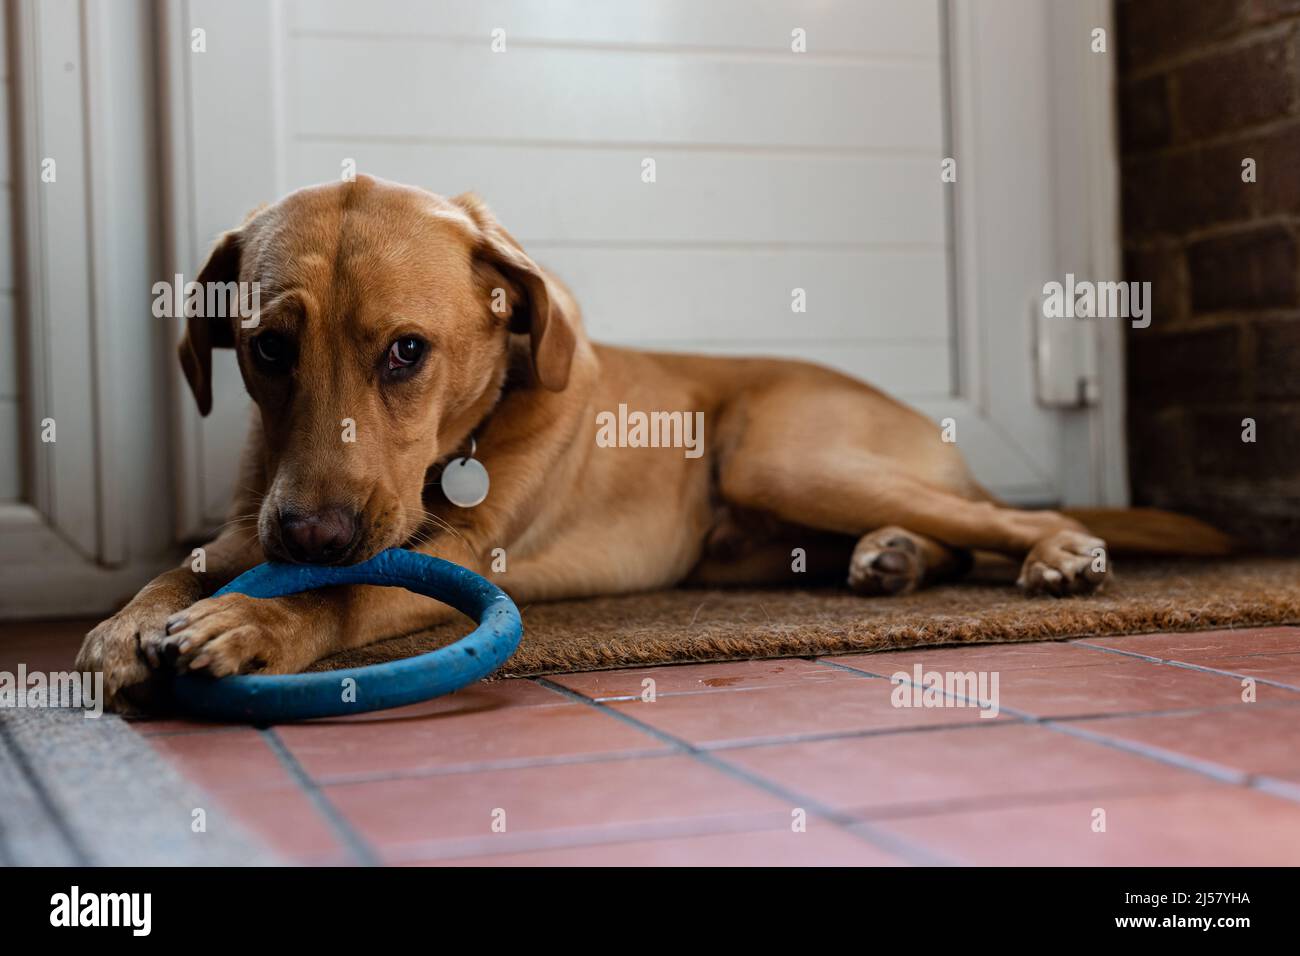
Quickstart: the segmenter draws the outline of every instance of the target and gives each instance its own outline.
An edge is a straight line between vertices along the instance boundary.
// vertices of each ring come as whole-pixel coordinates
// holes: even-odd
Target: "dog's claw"
[[[1109,578],[1109,572],[1105,560],[1105,544],[1102,540],[1081,532],[1067,530],[1056,533],[1038,542],[1026,558],[1017,585],[1028,593],[1061,596],[1092,593],[1100,590]]]

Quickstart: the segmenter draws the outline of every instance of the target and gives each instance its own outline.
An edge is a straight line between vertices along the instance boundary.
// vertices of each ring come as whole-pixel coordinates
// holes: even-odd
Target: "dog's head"
[[[202,289],[237,282],[248,292],[241,315],[189,317],[179,357],[202,414],[212,408],[211,349],[234,348],[246,386],[260,412],[267,482],[257,522],[263,550],[271,558],[316,563],[353,563],[408,540],[427,521],[422,500],[427,471],[436,461],[456,451],[496,402],[506,375],[513,335],[529,337],[533,386],[556,391],[565,388],[579,332],[566,298],[474,196],[447,199],[416,189],[360,176],[354,181],[304,189],[252,214],[242,226],[221,236],[197,279]]]

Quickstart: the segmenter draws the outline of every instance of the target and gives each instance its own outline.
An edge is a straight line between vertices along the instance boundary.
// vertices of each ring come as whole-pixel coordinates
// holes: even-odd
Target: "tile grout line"
[[[273,727],[256,728],[279,761],[330,828],[360,865],[369,866],[381,865],[377,854],[361,834],[347,821],[289,750]]]
[[[999,710],[1020,718],[1033,725],[1040,726],[1050,731],[1073,737],[1200,775],[1224,783],[1228,783],[1252,790],[1257,790],[1294,803],[1300,803],[1300,796],[1285,795],[1257,784],[1258,775],[1233,770],[1175,753],[1087,730],[1060,718],[1043,718],[1017,709],[999,705]],[[828,666],[856,670],[845,665],[827,661]],[[966,700],[944,690],[944,697]],[[870,672],[858,671],[868,677],[881,677]],[[1126,715],[1097,715],[1097,719]],[[1156,716],[1148,713],[1139,713],[1135,716]]]
[[[807,799],[756,774],[751,773],[681,739],[543,677],[534,677],[532,681],[560,695],[602,712],[671,746],[676,751],[782,801],[793,807],[802,807],[848,833],[858,837],[878,849],[916,865],[949,865],[950,861],[880,830],[871,824],[856,820],[813,799]]]
[[[1000,705],[999,712],[1005,712],[1022,722],[1041,723],[1051,721],[1072,723],[1099,720],[1144,717],[1163,717],[1218,713],[1237,709],[1238,705],[1195,706],[1163,710],[1134,710],[1109,713],[1083,713],[1042,717]],[[843,736],[854,736],[880,734],[902,734],[920,732],[935,729],[955,729],[968,726],[967,724],[944,725],[895,728],[880,731],[850,732]],[[829,660],[819,661],[826,666],[847,671],[869,679],[887,679],[883,675],[858,669]],[[1300,700],[1268,701],[1257,705],[1269,709],[1276,707],[1292,707],[1300,705]],[[989,726],[998,726],[997,722],[991,722]],[[1159,663],[1153,659],[1151,663]],[[950,696],[945,690],[945,696]]]
[[[1133,755],[1140,756],[1159,763],[1198,774],[1220,782],[1250,787],[1249,774],[1196,758],[1183,755],[1157,747],[1100,734],[1081,727],[1044,720],[1040,724],[1047,729]]]
[[[1269,773],[1260,773],[1251,775],[1252,785],[1264,793],[1284,799],[1293,800],[1300,799],[1297,795],[1300,791],[1300,785],[1293,781],[1277,777]]]
[[[349,776],[322,776],[316,782],[321,786],[347,786],[408,779],[428,779],[465,774],[599,763],[617,763],[630,760],[654,759],[675,755],[673,750],[625,750],[616,752],[541,758],[526,758],[402,771],[380,771]],[[1005,720],[938,724],[805,734],[781,737],[757,738],[699,747],[702,752],[722,754],[749,749],[920,734],[1004,728],[1033,725],[1044,721],[1013,717]],[[1055,721],[1081,721],[1146,717],[1157,718],[1221,712],[1229,708],[1194,708],[1168,711],[1130,712],[1050,718]],[[1263,704],[1265,708],[1290,705]]]
[[[475,764],[464,764],[447,767],[427,767],[414,770],[380,771],[349,776],[336,776],[324,775],[317,781],[320,786],[346,786],[399,780],[428,779],[457,776],[467,774],[599,763],[613,763],[641,759],[655,759],[671,755],[671,751],[648,749],[558,757],[522,758]]]
[[[623,750],[614,752],[538,758],[527,758],[460,764],[443,767],[436,766],[404,771],[379,771],[340,776],[326,775],[313,778],[319,787],[350,786],[406,779],[431,779],[462,774],[596,763],[613,763],[637,759],[649,759],[672,755],[672,750]],[[730,741],[699,748],[712,753],[718,753],[787,745],[917,734],[1022,726],[1032,722],[1017,717],[1005,720],[938,724],[801,734]],[[1227,708],[1195,708],[1166,711],[1127,712],[1102,715],[1085,715],[1051,718],[1060,721],[1079,721],[1099,719],[1114,719],[1137,716],[1154,718],[1202,713],[1213,713]],[[246,730],[242,725],[208,729],[172,731],[143,735],[147,740]],[[873,675],[828,662],[828,666],[845,670],[857,678],[878,679]],[[639,698],[629,696],[614,698],[592,698],[597,703],[621,703]],[[1286,703],[1266,703],[1263,707],[1292,706]],[[672,694],[661,697],[687,696]],[[728,689],[732,693],[740,689]]]
[[[697,697],[724,692],[734,694],[750,693],[792,688],[807,685],[802,683],[791,683],[787,684],[771,684],[740,687],[710,687],[700,690],[661,692],[657,693],[656,698],[676,698]],[[616,703],[633,702],[641,699],[642,694],[635,693],[623,695],[589,698],[595,701],[603,703]]]
[[[763,824],[764,814],[756,814],[750,817],[731,817],[732,826],[725,825],[727,818],[703,817],[684,820],[629,823],[606,825],[600,828],[572,827],[530,832],[516,836],[506,847],[498,840],[481,837],[428,838],[405,844],[391,853],[395,863],[426,860],[490,860],[510,855],[563,850],[616,847],[634,843],[653,843],[665,840],[692,839],[732,834],[772,833],[770,827]],[[716,820],[723,820],[724,826],[711,825]]]
[[[535,767],[574,766],[584,763],[619,763],[630,760],[652,760],[656,758],[673,756],[673,750],[618,750],[611,753],[577,754],[570,757],[522,757],[517,760],[480,763],[462,763],[448,767],[422,767],[418,770],[377,771],[372,774],[358,774],[353,777],[322,777],[316,781],[323,787],[347,787],[353,784],[380,783],[390,780],[421,780],[465,774],[490,773],[500,770],[531,770]],[[915,727],[898,728],[892,727],[853,731],[829,731],[824,734],[803,734],[785,737],[762,737],[752,740],[740,740],[697,749],[707,753],[728,753],[732,750],[746,750],[764,747],[784,747],[789,744],[819,744],[829,740],[857,740],[861,738],[958,730],[977,730],[984,727],[1018,727],[1027,722],[1011,719],[1011,721],[985,721],[981,723],[938,723]],[[602,701],[590,701],[598,705]]]
[[[1079,789],[1048,791],[1028,791],[1011,794],[991,794],[945,800],[930,800],[916,804],[887,804],[876,806],[860,806],[854,811],[862,820],[903,820],[974,813],[997,812],[1008,809],[1055,807],[1073,802],[1097,799],[1159,796],[1178,791],[1167,788],[1155,788],[1143,790],[1128,790],[1112,785],[1098,790]]]
[[[1024,722],[1018,719],[1000,721],[992,720],[957,722],[946,724],[929,724],[904,727],[873,728],[853,731],[830,731],[819,733],[803,733],[791,736],[762,737],[722,742],[698,747],[703,752],[714,753],[799,744],[810,744],[841,740],[863,739],[933,733],[956,730],[969,730],[1019,725]]]
[[[1249,679],[1273,687],[1294,692],[1300,692],[1300,686],[1293,685],[1263,677],[1259,677],[1177,660],[1156,657],[1099,645],[1092,645],[1079,640],[1080,645],[1124,657],[1141,659],[1148,662],[1191,670],[1197,672],[1240,679]]]
[[[673,755],[671,750],[621,750],[612,752],[548,757],[529,757],[487,762],[424,767],[414,770],[368,772],[344,776],[326,775],[314,778],[321,787],[347,786],[406,779],[431,779],[462,774],[601,763],[615,763],[638,759],[651,759]],[[704,752],[725,754],[734,751],[800,744],[958,731],[992,730],[1002,727],[1024,726],[1041,722],[1033,718],[1010,717],[999,721],[976,721],[813,733],[729,741],[698,748]],[[1049,718],[1055,721],[1077,722],[1138,717],[1160,718],[1224,712],[1235,707],[1191,708],[1162,711],[1136,711],[1097,715],[1075,715]],[[1271,702],[1257,705],[1266,709],[1300,706],[1284,702]],[[609,703],[605,700],[593,699],[593,703]],[[521,678],[532,682],[537,678]]]
[[[426,779],[472,773],[603,763],[617,763],[629,760],[660,758],[675,755],[672,750],[626,750],[617,752],[566,757],[522,758],[516,760],[426,768],[410,771],[386,771],[348,776],[325,776],[316,781],[323,786],[344,786],[405,779]],[[1028,722],[1017,719],[1010,720],[926,725],[912,727],[841,731],[739,741],[697,748],[703,752],[720,753],[765,747],[921,733],[1019,726]]]
[[[1154,662],[1169,663],[1180,663],[1172,658],[1164,658],[1131,650],[1092,643],[1088,638],[1079,637],[1071,639],[1065,643],[1095,651],[1137,657]],[[1270,650],[1251,653],[1228,653],[1223,656],[1230,657],[1293,656],[1300,658],[1300,646],[1295,650]],[[1138,636],[1193,636],[1200,633],[1215,633],[1211,632],[1177,632],[1173,634],[1158,633]],[[1300,628],[1293,628],[1299,632]],[[1098,638],[1106,635],[1097,635]]]

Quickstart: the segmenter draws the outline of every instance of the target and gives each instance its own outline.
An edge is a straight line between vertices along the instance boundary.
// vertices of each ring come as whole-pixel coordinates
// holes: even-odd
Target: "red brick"
[[[1247,216],[1249,191],[1254,185],[1241,182],[1241,146],[1237,145],[1125,158],[1121,179],[1124,233],[1130,240],[1153,236],[1180,236],[1197,228],[1239,220]]]
[[[1254,329],[1256,346],[1255,393],[1257,397],[1272,398],[1300,398],[1300,316],[1255,322]],[[1296,427],[1300,431],[1300,421]]]
[[[1300,536],[1300,452],[1293,436],[1300,432],[1300,262],[1294,216],[1300,218],[1300,0],[1119,0],[1116,6],[1123,215],[1127,278],[1153,283],[1153,328],[1128,331],[1128,438],[1134,502],[1196,513],[1258,549],[1293,551]],[[1255,418],[1260,439],[1252,446],[1240,443],[1241,418]],[[1195,328],[1200,316],[1225,313],[1213,328]],[[1242,163],[1254,159],[1256,182],[1242,182]]]
[[[1131,399],[1141,408],[1151,409],[1173,405],[1222,402],[1242,398],[1245,392],[1244,377],[1235,360],[1239,350],[1240,334],[1235,326],[1227,325],[1204,329],[1160,333],[1151,329],[1131,330],[1128,336],[1128,362]]]
[[[1175,102],[1180,128],[1180,138],[1201,139],[1286,116],[1294,110],[1296,99],[1295,78],[1288,59],[1289,38],[1274,37],[1218,55],[1198,59],[1174,71]]]
[[[1245,478],[1254,484],[1279,480],[1300,482],[1300,442],[1296,440],[1296,411],[1263,406],[1256,408],[1236,406],[1230,409],[1202,409],[1191,413],[1190,425],[1194,468],[1199,476],[1226,478]],[[1256,423],[1256,440],[1252,443],[1242,441],[1242,419],[1252,417]],[[1243,496],[1249,500],[1252,491],[1246,487]],[[1300,495],[1300,483],[1296,484],[1296,492]]]
[[[1296,275],[1298,264],[1295,239],[1290,230],[1280,226],[1272,225],[1203,240],[1188,247],[1188,270],[1191,282],[1191,303],[1194,314],[1229,309],[1277,308],[1295,305],[1297,301]]]
[[[1300,124],[1287,124],[1263,134],[1258,134],[1240,142],[1237,164],[1239,171],[1241,161],[1248,157],[1256,160],[1256,183],[1244,184],[1248,204],[1257,215],[1300,214],[1300,177],[1297,173],[1297,158],[1300,154]]]
[[[1238,30],[1243,22],[1243,12],[1238,0],[1128,0],[1117,4],[1116,15],[1116,32],[1122,70],[1125,74],[1148,67],[1161,60],[1184,53],[1230,35]]]
[[[1266,23],[1280,18],[1294,16],[1300,14],[1300,0],[1247,0],[1245,10],[1247,18],[1253,23]]]
[[[1182,408],[1154,409],[1147,399],[1131,396],[1128,403],[1129,411],[1128,443],[1130,472],[1135,494],[1148,493],[1156,489],[1178,488],[1195,479],[1190,473],[1190,453],[1187,448],[1185,420],[1187,416]],[[1155,504],[1148,500],[1145,504]]]
[[[1167,244],[1127,250],[1125,254],[1125,280],[1151,283],[1151,317],[1153,324],[1162,329],[1177,323],[1187,315],[1184,270],[1184,258],[1181,247]]]
[[[1125,154],[1166,145],[1171,141],[1171,124],[1169,106],[1168,77],[1162,73],[1130,84],[1120,91],[1119,110],[1121,152]]]

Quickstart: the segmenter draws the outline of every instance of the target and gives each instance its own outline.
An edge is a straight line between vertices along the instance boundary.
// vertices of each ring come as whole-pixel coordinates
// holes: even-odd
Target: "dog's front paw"
[[[165,620],[176,609],[170,602],[136,601],[89,632],[78,653],[75,665],[78,672],[103,672],[105,705],[108,709],[124,713],[131,713],[150,708],[155,701],[151,660],[156,661],[157,646],[164,636]]]
[[[161,645],[163,656],[172,662],[177,672],[203,671],[215,677],[253,673],[289,673],[302,669],[314,659],[307,651],[301,616],[282,599],[255,599],[242,594],[232,593],[202,600],[172,615],[166,622],[166,633]]]
[[[1039,541],[1025,559],[1018,585],[1028,593],[1060,596],[1092,593],[1100,590],[1108,580],[1109,572],[1105,542],[1088,534],[1065,529]]]

